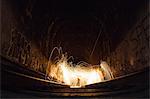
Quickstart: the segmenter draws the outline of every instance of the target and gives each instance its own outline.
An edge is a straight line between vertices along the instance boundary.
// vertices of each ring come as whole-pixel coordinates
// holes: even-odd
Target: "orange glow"
[[[104,77],[108,79],[112,79],[113,77],[114,76],[109,73],[111,72],[109,68],[109,67],[106,62],[103,62],[99,65],[97,65],[93,66],[89,64],[87,65],[89,66],[85,66],[88,64],[81,63],[76,65],[76,64],[71,63],[73,62],[68,62],[67,58],[63,53],[60,58],[61,59],[59,59],[55,62],[54,63],[50,62],[49,61],[48,67],[51,67],[47,69],[49,69],[47,74],[48,74],[48,76],[57,80],[57,82],[60,82],[70,86],[70,88],[74,88],[85,87],[83,86],[91,84],[101,82],[105,80]]]

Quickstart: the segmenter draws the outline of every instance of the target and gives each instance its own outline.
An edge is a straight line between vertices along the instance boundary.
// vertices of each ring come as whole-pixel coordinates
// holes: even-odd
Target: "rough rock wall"
[[[3,0],[1,6],[2,4],[2,22],[1,39],[1,49],[0,53],[1,55],[6,57],[11,60],[21,64],[26,67],[32,69],[36,71],[39,71],[44,73],[47,65],[47,61],[48,61],[42,54],[39,50],[37,45],[36,45],[24,35],[27,31],[26,32],[26,27],[21,23],[22,17],[21,18],[19,14],[18,16],[18,12],[14,10],[13,6],[11,6],[10,2]],[[29,34],[28,32],[27,34]]]
[[[150,37],[149,32],[149,15],[147,12],[145,15],[141,16],[139,20],[137,22],[133,27],[122,41],[118,46],[114,52],[113,51],[109,57],[107,57],[107,63],[108,61],[112,69],[115,76],[118,76],[130,73],[136,71],[138,71],[144,68],[149,66],[150,65],[149,61],[150,57],[149,40]]]
[[[60,43],[56,40],[54,45],[53,42],[54,38],[56,38],[56,34],[55,34],[59,28],[59,25],[58,27],[54,25],[55,29],[51,29],[51,24],[50,24],[53,19],[49,19],[50,16],[46,14],[44,15],[42,12],[45,10],[37,10],[38,6],[34,8],[33,6],[34,5],[34,0],[24,0],[23,4],[20,3],[17,4],[20,0],[14,2],[13,0],[2,0],[2,16],[1,45],[1,55],[6,56],[24,65],[34,69],[35,70],[44,72],[45,67],[46,69],[46,64],[48,60],[45,58],[42,52],[45,52],[45,57],[47,54],[47,57],[54,46],[59,44]],[[149,16],[145,14],[143,18],[143,15],[140,20],[138,20],[136,25],[135,25],[124,39],[113,53],[111,49],[113,45],[108,35],[106,35],[107,31],[102,35],[100,35],[100,38],[94,51],[93,55],[91,55],[92,49],[91,49],[93,46],[94,42],[94,38],[92,42],[88,44],[92,46],[88,49],[87,47],[87,52],[84,53],[87,53],[82,55],[86,57],[88,58],[86,60],[88,60],[94,63],[98,63],[100,59],[101,60],[104,60],[108,62],[112,68],[113,71],[116,76],[122,75],[143,68],[148,65],[148,62],[149,56],[147,51],[149,50],[148,41],[149,37],[148,32],[149,31],[148,26],[148,20]],[[38,11],[38,14],[33,15],[34,11]],[[42,40],[36,37],[38,35]],[[39,27],[35,27],[38,23]],[[91,59],[88,59],[89,55]],[[80,52],[75,50],[77,53]],[[45,18],[43,20],[42,16]],[[83,50],[82,48],[81,46],[81,50]],[[38,43],[39,45],[36,44]]]

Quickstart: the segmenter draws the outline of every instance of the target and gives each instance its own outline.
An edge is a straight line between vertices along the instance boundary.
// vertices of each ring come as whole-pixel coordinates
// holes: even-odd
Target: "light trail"
[[[70,88],[76,88],[85,87],[83,86],[87,85],[104,81],[104,80],[108,80],[113,79],[113,76],[111,70],[106,62],[102,61],[100,65],[93,65],[86,63],[88,62],[81,61],[76,64],[73,64],[73,61],[69,62],[67,61],[71,59],[70,58],[74,59],[73,56],[72,56],[68,58],[67,53],[63,54],[62,48],[60,47],[54,47],[52,51],[51,52],[49,59],[47,68],[46,72],[46,76],[50,78],[49,80],[54,80],[54,79],[58,82],[60,82],[70,86]],[[53,58],[56,60],[52,60],[52,58],[54,51],[58,51],[56,52],[58,53],[56,57]]]

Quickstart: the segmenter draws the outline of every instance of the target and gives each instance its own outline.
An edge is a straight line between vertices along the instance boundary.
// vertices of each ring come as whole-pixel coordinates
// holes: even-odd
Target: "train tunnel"
[[[86,1],[52,0],[1,0],[1,48],[0,52],[1,76],[1,98],[48,98],[52,97],[61,98],[69,98],[73,97],[78,98],[89,98],[87,97],[96,98],[149,98],[149,68],[150,64],[149,59],[150,55],[149,42],[150,35],[149,34],[149,0],[117,0],[113,1],[101,0]],[[75,88],[71,88],[73,84],[78,85],[84,84],[84,86]],[[66,63],[63,65],[60,63]]]

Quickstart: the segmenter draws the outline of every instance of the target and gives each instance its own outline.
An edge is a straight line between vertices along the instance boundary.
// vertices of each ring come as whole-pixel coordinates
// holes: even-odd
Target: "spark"
[[[46,72],[47,77],[48,75],[49,80],[55,80],[57,82],[71,86],[69,87],[72,88],[76,88],[85,87],[83,86],[87,85],[104,81],[104,80],[108,80],[113,79],[113,75],[110,68],[107,63],[103,61],[100,65],[93,65],[86,63],[88,62],[81,61],[76,64],[73,64],[73,56],[71,56],[68,58],[67,54],[64,54],[61,47],[54,47],[52,51],[51,52],[49,59],[48,66]],[[52,60],[52,57],[55,50],[59,53],[58,54],[55,58],[54,56],[54,60]]]

